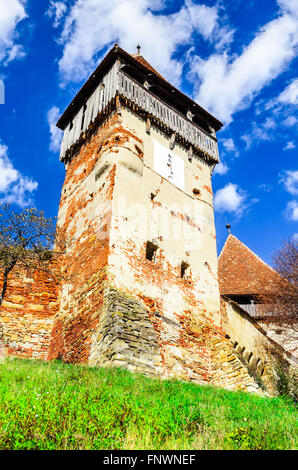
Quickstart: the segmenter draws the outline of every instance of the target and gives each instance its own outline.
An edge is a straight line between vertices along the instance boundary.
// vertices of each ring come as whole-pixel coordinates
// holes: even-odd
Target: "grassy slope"
[[[238,392],[230,392],[217,388],[176,381],[165,381],[153,380],[118,369],[99,369],[57,362],[45,363],[38,361],[8,359],[0,367],[0,449],[248,449],[291,449],[297,447],[297,428],[295,433],[295,421],[298,413],[292,403],[280,398],[269,399]]]

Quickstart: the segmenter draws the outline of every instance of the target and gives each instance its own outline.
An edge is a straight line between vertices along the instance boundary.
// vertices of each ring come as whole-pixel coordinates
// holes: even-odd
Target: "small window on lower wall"
[[[158,246],[152,242],[148,241],[146,245],[146,259],[151,261],[154,262],[156,261],[156,256],[158,248]]]
[[[181,278],[186,279],[190,278],[189,277],[189,270],[190,266],[188,262],[183,261],[181,264]]]

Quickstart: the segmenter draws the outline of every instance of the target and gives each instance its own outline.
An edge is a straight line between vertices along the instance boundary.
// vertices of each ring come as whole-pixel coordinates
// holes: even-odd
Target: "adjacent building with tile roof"
[[[220,293],[225,298],[235,302],[260,324],[271,338],[280,344],[288,351],[297,355],[298,345],[298,332],[293,325],[285,321],[281,324],[269,310],[262,308],[264,298],[280,289],[281,283],[287,286],[287,281],[283,278],[271,267],[266,263],[234,235],[230,234],[229,235],[218,258],[218,274]]]
[[[230,233],[218,258],[219,285],[221,294],[233,297],[234,300],[243,298],[252,299],[274,291],[275,287],[281,282],[281,276],[260,258],[243,243]]]

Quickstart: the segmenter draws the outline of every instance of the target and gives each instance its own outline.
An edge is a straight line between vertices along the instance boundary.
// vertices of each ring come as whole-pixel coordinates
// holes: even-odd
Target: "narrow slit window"
[[[81,126],[81,130],[83,130],[84,126],[85,116],[87,108],[87,106],[85,102],[83,109],[83,112]]]
[[[181,264],[181,278],[186,279],[188,279],[189,271],[189,267],[190,267],[189,263],[188,263],[184,261]]]
[[[150,261],[155,262],[156,260],[156,256],[158,248],[158,246],[151,242],[147,242],[146,247],[146,259]]]

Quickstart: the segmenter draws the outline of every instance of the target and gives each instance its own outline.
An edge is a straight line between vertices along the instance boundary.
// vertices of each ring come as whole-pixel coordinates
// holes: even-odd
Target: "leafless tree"
[[[293,325],[297,324],[298,302],[298,242],[294,240],[285,240],[282,244],[280,249],[274,254],[274,268],[280,275],[280,280],[274,283],[274,287],[270,293],[264,295],[262,299],[264,313],[269,312],[274,316],[275,322],[292,324]]]
[[[45,217],[43,211],[39,211],[35,208],[25,209],[20,212],[15,212],[9,204],[0,204],[0,275],[2,278],[2,289],[0,283],[0,308],[3,302],[7,289],[9,275],[15,266],[32,270],[37,269],[45,271],[55,278],[55,274],[51,268],[51,262],[53,255],[54,242],[58,246],[60,252],[63,242],[62,237],[57,235],[56,228],[55,219]]]

